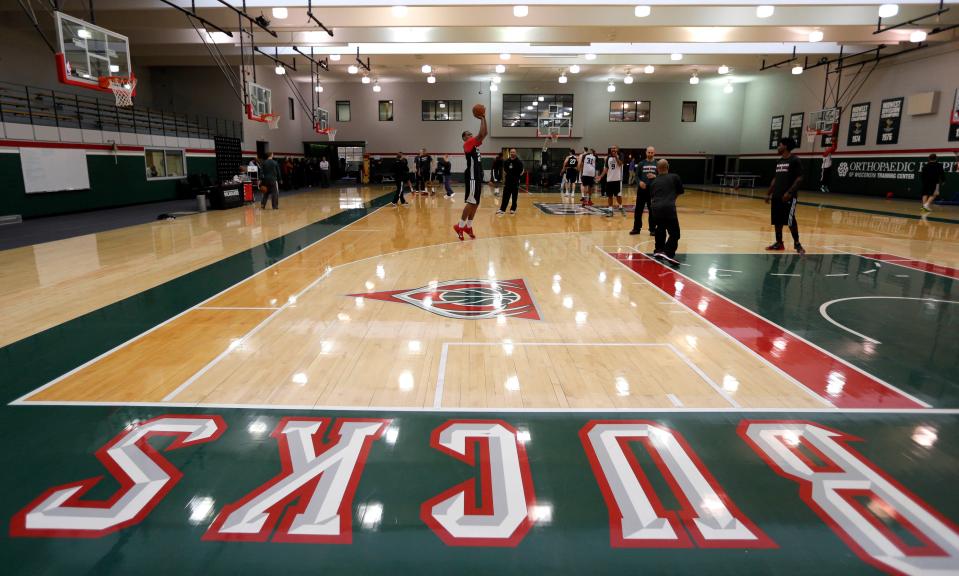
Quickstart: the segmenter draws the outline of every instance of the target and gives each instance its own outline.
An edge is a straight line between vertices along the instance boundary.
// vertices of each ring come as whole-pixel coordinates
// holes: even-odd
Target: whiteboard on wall
[[[85,150],[65,148],[19,148],[23,178],[26,193],[52,192],[90,189],[90,183]]]

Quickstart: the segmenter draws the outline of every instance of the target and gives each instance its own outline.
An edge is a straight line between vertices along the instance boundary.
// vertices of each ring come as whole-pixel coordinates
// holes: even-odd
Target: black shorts
[[[579,177],[578,170],[572,169],[567,169],[565,175],[566,182],[571,183],[575,183]]]
[[[792,226],[795,221],[795,213],[797,204],[797,200],[794,196],[790,201],[786,202],[775,198],[771,201],[771,224],[775,226]]]
[[[616,197],[622,195],[621,181],[606,181],[603,191],[605,197]]]
[[[482,190],[482,181],[476,180],[468,177],[465,182],[465,202],[468,204],[478,205],[479,203]]]
[[[595,185],[595,177],[593,176],[585,176],[585,175],[581,177],[581,182],[584,187],[591,187]]]

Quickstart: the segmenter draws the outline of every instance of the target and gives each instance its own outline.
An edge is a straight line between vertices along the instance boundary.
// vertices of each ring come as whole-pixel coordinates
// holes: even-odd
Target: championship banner
[[[959,89],[957,89],[955,95],[954,102],[950,118],[950,127],[948,140],[951,142],[959,141]]]
[[[798,144],[802,141],[803,133],[804,111],[799,113],[794,113],[790,115],[789,136]]]
[[[769,141],[769,150],[776,150],[778,146],[778,142],[782,137],[784,118],[783,114],[778,116],[773,116],[771,120],[771,125]]]
[[[868,122],[871,104],[865,103],[854,104],[851,108],[847,133],[847,146],[863,146],[866,142],[866,135],[868,127]]]
[[[904,97],[900,97],[883,100],[881,104],[880,121],[877,136],[877,145],[884,145],[897,144],[899,135],[901,121],[902,107],[904,101]]]

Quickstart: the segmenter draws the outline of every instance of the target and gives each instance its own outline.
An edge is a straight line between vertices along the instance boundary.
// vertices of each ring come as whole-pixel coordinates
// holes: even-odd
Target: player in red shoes
[[[452,227],[460,240],[464,240],[464,232],[475,240],[475,235],[472,228],[472,222],[480,201],[483,181],[483,171],[479,147],[485,139],[488,133],[485,106],[477,103],[472,110],[474,117],[480,120],[480,128],[478,134],[474,136],[469,130],[462,132],[462,138],[464,142],[464,152],[466,160],[465,183],[466,194],[465,199],[465,205],[459,222]]]
[[[775,242],[765,249],[769,251],[781,251],[785,249],[782,230],[785,225],[789,228],[793,238],[795,250],[800,254],[805,254],[805,250],[800,242],[798,226],[795,216],[798,192],[803,179],[803,171],[801,163],[798,157],[791,152],[797,147],[795,140],[789,136],[779,139],[778,152],[781,157],[776,166],[775,175],[768,192],[766,202],[771,204],[771,221],[775,231]]]

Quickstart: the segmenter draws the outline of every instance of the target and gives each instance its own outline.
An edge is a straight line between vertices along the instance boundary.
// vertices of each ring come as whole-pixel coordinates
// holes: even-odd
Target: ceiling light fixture
[[[653,74],[656,68],[652,65],[646,65],[644,69],[644,73],[647,74]]]
[[[495,83],[491,83],[489,87],[490,91],[492,92],[496,92],[498,91],[498,87]]]
[[[513,13],[514,17],[521,18],[525,17],[529,14],[529,9],[527,5],[514,5],[513,8]]]
[[[824,37],[824,32],[817,30],[815,30],[809,33],[808,38],[809,42],[814,43],[822,41]]]
[[[349,74],[357,74],[359,70],[357,66],[355,65],[350,65],[347,70]]]
[[[651,12],[651,7],[647,5],[637,5],[634,9],[634,13],[635,17],[640,18],[644,18],[649,16]]]
[[[499,56],[501,60],[507,61],[511,59],[511,54],[509,53],[501,53]]]
[[[425,64],[421,66],[421,72],[425,74],[428,74],[432,72],[432,68],[430,64]]]
[[[881,18],[889,18],[898,15],[899,11],[899,6],[896,4],[881,4],[878,9],[878,16]]]
[[[408,8],[404,5],[393,5],[391,11],[393,16],[398,18],[402,18],[406,16],[408,12]]]
[[[371,83],[371,79],[368,77],[369,76],[364,74],[364,75],[361,80],[361,83],[364,84],[369,84]]]
[[[566,72],[562,72],[557,81],[561,84],[566,84],[568,81],[568,79],[565,73]]]
[[[314,91],[317,93],[322,93],[324,90],[323,86],[319,84],[318,84],[314,87]]]
[[[585,59],[591,61],[595,60],[597,56],[596,55],[595,53],[586,53],[584,56]]]
[[[502,74],[506,72],[506,68],[504,64],[500,64],[496,65],[495,70],[497,74]]]
[[[634,79],[629,69],[627,69],[626,74],[623,80],[624,84],[629,85],[633,83]]]
[[[341,55],[339,54],[331,54],[330,53],[329,58],[331,61],[340,61],[341,59]]]
[[[673,61],[679,61],[683,59],[683,54],[679,53],[672,53],[669,58]]]
[[[728,66],[726,65],[722,65],[717,70],[718,74],[723,75],[728,74],[730,70]]]
[[[910,42],[917,43],[924,42],[927,38],[927,32],[920,30],[916,30],[911,33],[909,38]]]
[[[723,91],[724,93],[729,94],[733,92],[734,90],[733,86],[731,82],[732,81],[727,81],[726,85],[724,86]]]
[[[279,19],[286,19],[288,16],[288,9],[285,7],[274,7],[272,10],[272,14],[274,18]]]
[[[427,78],[427,82],[430,84],[435,84],[436,82],[436,77],[432,74],[430,74]]]
[[[499,84],[501,83],[501,77],[497,75],[494,75],[491,80],[492,80],[493,83],[498,85]]]
[[[775,11],[775,7],[771,5],[760,5],[756,7],[756,16],[759,18],[768,18],[772,16]]]
[[[286,71],[284,66],[277,64],[275,68],[275,73],[278,75],[285,75]]]
[[[580,71],[580,67],[578,64],[574,64],[569,67],[569,72],[573,74],[578,74]]]
[[[794,75],[800,75],[803,73],[804,69],[802,65],[801,65],[796,64],[793,68],[792,66],[791,73]]]
[[[700,82],[697,71],[693,71],[693,73],[688,82],[692,85],[698,85]]]
[[[611,93],[615,92],[616,88],[613,81],[614,80],[610,80],[607,87],[607,92]]]
[[[380,85],[379,86],[378,81],[375,81],[373,85],[373,92],[379,93],[382,89]]]

